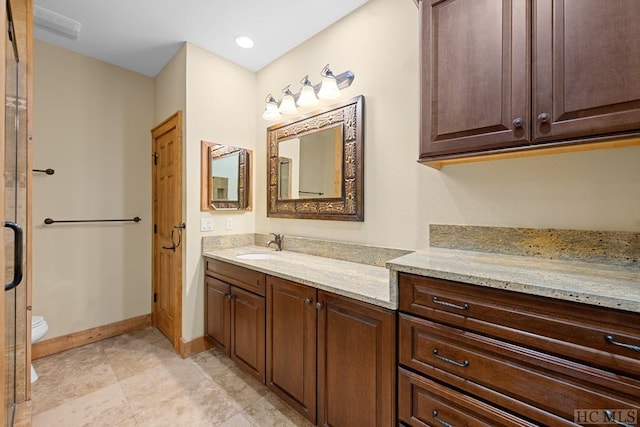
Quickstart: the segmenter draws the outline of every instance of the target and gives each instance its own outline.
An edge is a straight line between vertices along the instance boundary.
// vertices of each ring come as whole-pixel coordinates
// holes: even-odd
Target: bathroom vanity
[[[264,383],[277,395],[316,425],[354,425],[389,426],[395,424],[396,364],[396,296],[390,292],[388,272],[385,268],[291,252],[268,252],[263,248],[249,246],[205,252],[205,286],[206,292],[205,319],[207,338],[226,352],[239,367]]]
[[[205,251],[207,307],[205,312],[208,338],[227,351],[240,367],[262,381],[276,394],[317,425],[375,425],[379,426],[498,425],[504,426],[573,425],[578,416],[603,417],[633,425],[640,402],[640,271],[636,265],[612,265],[436,248],[406,254],[385,262],[388,268],[289,251],[270,251],[261,246],[248,245]],[[359,249],[334,249],[329,252],[350,256]],[[361,252],[371,254],[383,248],[360,247]],[[291,249],[299,249],[294,238],[288,238]],[[304,241],[304,251],[317,243]]]
[[[428,251],[415,253],[388,263],[399,276],[398,377],[398,420],[412,426],[439,425],[489,425],[512,426],[540,425],[569,426],[588,417],[602,424],[606,416],[631,426],[635,423],[640,402],[640,273],[637,269],[602,265],[432,248]]]

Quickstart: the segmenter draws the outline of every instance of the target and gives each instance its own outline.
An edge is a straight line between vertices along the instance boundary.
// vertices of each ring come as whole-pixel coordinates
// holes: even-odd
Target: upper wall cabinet
[[[420,4],[421,11],[422,97],[420,161],[427,162],[590,141],[637,133],[640,129],[640,24],[640,0],[609,1],[605,0],[422,0]]]

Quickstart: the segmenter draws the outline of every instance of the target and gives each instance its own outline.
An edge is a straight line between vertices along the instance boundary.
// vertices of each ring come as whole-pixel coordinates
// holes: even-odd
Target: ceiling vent
[[[34,6],[34,27],[74,41],[78,39],[81,26],[81,23],[70,18],[57,13],[37,5]]]

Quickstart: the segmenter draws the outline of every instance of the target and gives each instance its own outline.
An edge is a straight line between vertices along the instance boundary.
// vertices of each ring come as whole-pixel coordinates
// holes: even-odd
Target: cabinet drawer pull
[[[513,120],[512,124],[514,128],[520,128],[524,126],[524,120],[521,118],[517,118]]]
[[[432,414],[435,421],[445,427],[455,427],[455,426],[449,423],[438,417],[438,412],[437,410],[433,410]]]
[[[545,123],[549,122],[550,118],[550,117],[549,113],[543,112],[544,113],[540,113],[537,118],[538,119],[540,123]]]
[[[608,343],[621,347],[638,352],[640,352],[640,346],[639,346],[617,342],[613,336],[612,335],[609,335],[605,336],[605,339]]]
[[[324,304],[321,302],[317,302],[316,304],[316,308],[319,309],[323,308]]]
[[[453,308],[461,310],[469,310],[469,304],[465,303],[462,306],[458,305],[448,302],[439,300],[435,295],[432,299],[433,303],[445,306],[451,308]]]
[[[459,367],[464,367],[462,368],[469,366],[469,362],[470,361],[466,360],[462,363],[456,361],[447,357],[443,356],[439,354],[437,349],[434,348],[432,351],[433,355],[437,358],[441,360],[450,364],[452,364]]]
[[[313,303],[313,299],[309,298],[306,298],[304,301],[306,305],[311,305]]]

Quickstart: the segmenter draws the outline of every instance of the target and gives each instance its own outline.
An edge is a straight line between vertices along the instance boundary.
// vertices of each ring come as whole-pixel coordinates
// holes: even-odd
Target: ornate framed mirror
[[[364,221],[364,122],[364,96],[359,96],[352,99],[295,119],[289,122],[273,125],[267,129],[268,172],[267,193],[267,216],[272,217],[352,221]]]
[[[201,141],[201,210],[250,210],[250,179],[251,151],[244,149],[205,141]]]

